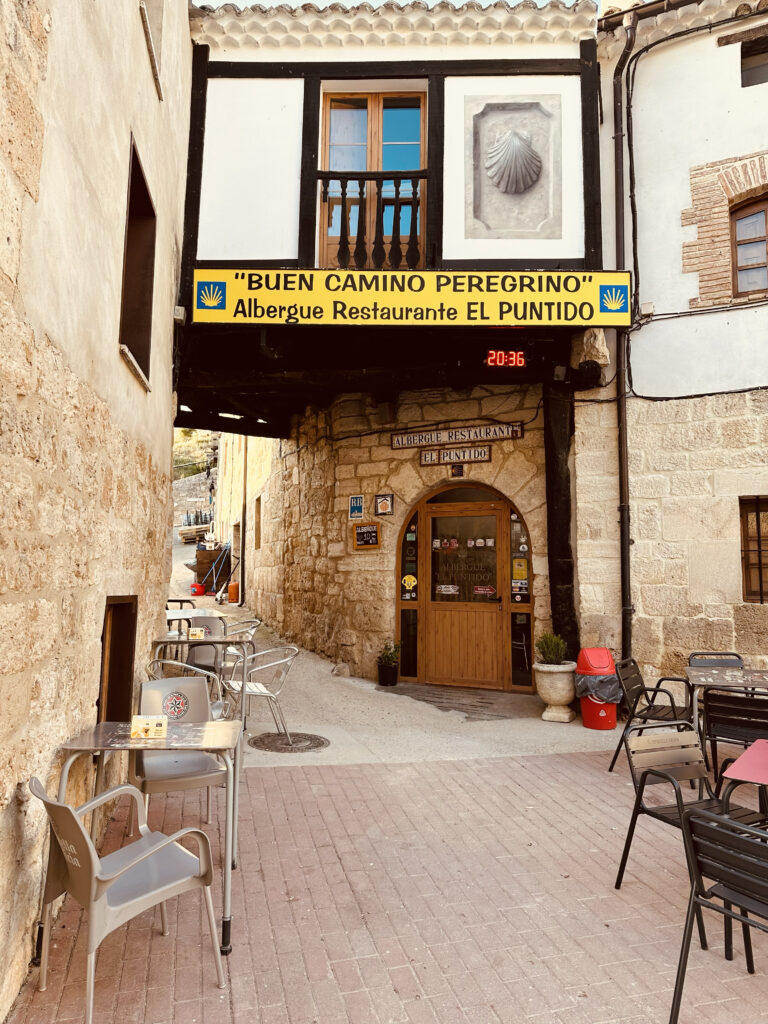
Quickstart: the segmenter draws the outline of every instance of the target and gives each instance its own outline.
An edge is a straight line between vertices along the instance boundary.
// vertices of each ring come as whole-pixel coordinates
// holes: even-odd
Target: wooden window
[[[124,259],[123,282],[119,338],[121,352],[136,376],[148,389],[150,369],[156,227],[156,215],[135,145],[132,144]]]
[[[732,256],[734,280],[734,294],[739,295],[768,291],[768,194],[757,200],[734,209],[731,214]]]
[[[741,42],[741,82],[743,88],[768,83],[768,35]]]
[[[744,600],[748,602],[768,603],[768,496],[740,497],[741,543]]]
[[[107,597],[101,642],[102,646],[99,696],[97,701],[98,721],[128,721],[133,713],[134,660],[137,625],[138,597],[133,595]]]
[[[348,266],[396,269],[403,263],[410,267],[423,265],[425,150],[425,95],[421,93],[383,93],[327,94],[324,101],[323,170],[343,173],[345,178],[331,179],[327,173],[323,185],[323,209],[320,257],[323,267]]]

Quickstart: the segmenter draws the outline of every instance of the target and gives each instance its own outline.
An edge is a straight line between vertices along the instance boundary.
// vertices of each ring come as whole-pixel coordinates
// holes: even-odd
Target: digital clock
[[[485,362],[488,367],[526,367],[526,352],[523,350],[499,350],[494,349],[488,350]]]

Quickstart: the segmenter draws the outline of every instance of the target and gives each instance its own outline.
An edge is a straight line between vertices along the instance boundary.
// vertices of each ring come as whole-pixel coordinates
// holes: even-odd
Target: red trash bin
[[[615,703],[605,702],[592,695],[580,697],[582,719],[584,727],[599,730],[611,730],[616,727],[617,717],[617,707]],[[610,651],[606,648],[588,648],[580,650],[577,661],[576,673],[585,676],[603,676],[616,674],[615,665]]]
[[[580,698],[582,720],[585,727],[597,730],[611,730],[616,727],[617,717],[617,707],[615,703],[604,702],[591,695]]]

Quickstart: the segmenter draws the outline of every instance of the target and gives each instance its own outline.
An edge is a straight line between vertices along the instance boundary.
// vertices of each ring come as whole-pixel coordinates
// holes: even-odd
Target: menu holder
[[[131,731],[130,735],[132,739],[142,739],[167,738],[167,733],[168,720],[166,715],[151,716],[133,715],[131,721]]]

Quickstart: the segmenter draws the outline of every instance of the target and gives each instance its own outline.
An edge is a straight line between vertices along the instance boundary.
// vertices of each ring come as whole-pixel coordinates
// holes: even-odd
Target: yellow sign
[[[512,558],[512,576],[513,580],[527,580],[528,576],[528,563],[526,558]]]
[[[630,326],[630,277],[628,272],[499,272],[264,270],[210,268],[194,271],[194,323],[261,324],[353,327],[399,325],[519,327],[562,326]]]

